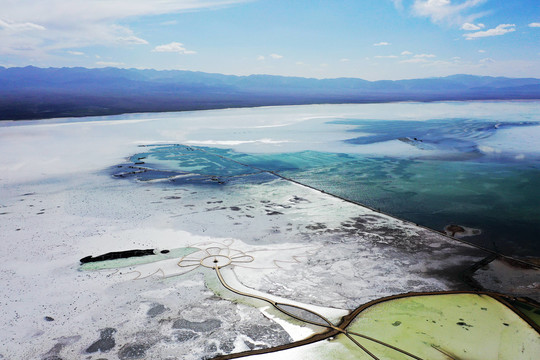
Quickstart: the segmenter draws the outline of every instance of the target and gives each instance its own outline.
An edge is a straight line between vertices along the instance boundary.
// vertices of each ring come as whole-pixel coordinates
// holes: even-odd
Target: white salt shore
[[[253,264],[233,267],[237,281],[247,289],[315,307],[338,317],[366,302],[381,297],[404,292],[462,289],[468,286],[460,281],[460,273],[487,255],[483,252],[435,233],[281,179],[257,185],[242,184],[219,186],[182,185],[165,183],[153,184],[113,178],[107,170],[140,151],[140,144],[213,142],[227,146],[232,141],[243,150],[264,149],[278,152],[286,142],[299,149],[318,148],[318,139],[276,136],[254,143],[249,139],[257,129],[299,124],[320,115],[321,108],[301,107],[246,109],[159,115],[150,114],[98,119],[25,122],[0,124],[0,188],[0,316],[3,326],[0,336],[0,359],[198,359],[260,347],[284,344],[312,333],[307,329],[285,329],[259,309],[247,303],[230,301],[231,297],[219,284],[212,270],[201,267],[182,275],[163,278],[158,275],[138,280],[127,270],[84,271],[78,260],[86,256],[133,249],[172,249],[220,244],[253,256]],[[242,135],[225,138],[226,128],[245,130]],[[359,110],[353,106],[342,107],[343,116]],[[338,108],[329,106],[321,112],[330,114]]]

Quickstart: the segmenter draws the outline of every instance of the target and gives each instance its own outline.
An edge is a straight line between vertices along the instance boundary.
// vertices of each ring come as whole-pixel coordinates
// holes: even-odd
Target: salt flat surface
[[[234,147],[243,150],[262,145],[261,151],[278,151],[284,144],[308,151],[323,143],[314,137],[286,137],[270,132],[264,137],[243,135],[241,131],[264,131],[314,119],[314,126],[321,126],[320,117],[340,109],[342,116],[359,112],[359,106],[319,106],[229,110],[165,115],[136,115],[75,122],[49,121],[0,125],[0,151],[4,156],[0,168],[0,317],[4,325],[0,335],[0,359],[68,359],[137,358],[196,359],[252,349],[280,345],[313,333],[313,329],[284,326],[250,302],[232,302],[233,295],[220,285],[213,270],[201,267],[182,275],[163,278],[163,272],[135,281],[131,269],[82,271],[78,260],[86,256],[133,249],[170,249],[218,244],[250,254],[255,260],[250,266],[235,265],[229,269],[244,288],[315,307],[326,314],[343,314],[370,300],[397,293],[469,288],[461,279],[462,272],[488,254],[432,232],[278,178],[261,184],[231,184],[224,186],[180,185],[166,182],[148,183],[112,178],[107,168],[123,162],[129,156],[140,151],[137,145],[197,141],[239,141]],[[407,104],[397,104],[396,109],[407,110]],[[155,262],[156,271],[165,265]],[[253,143],[252,139],[270,139]]]

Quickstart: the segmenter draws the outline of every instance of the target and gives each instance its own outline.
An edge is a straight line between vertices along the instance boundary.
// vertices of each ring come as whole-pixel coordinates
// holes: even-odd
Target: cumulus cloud
[[[342,58],[341,60],[340,58],[340,62],[348,62],[351,60],[347,58]]]
[[[176,42],[170,42],[172,43],[157,46],[151,51],[154,52],[171,52],[183,54],[196,54],[196,52],[195,51],[187,50],[182,43]]]
[[[66,52],[72,55],[79,56],[85,55],[83,54],[85,53],[78,51],[68,51]]]
[[[482,49],[478,50],[479,53],[485,53],[486,51]]]
[[[412,6],[413,12],[417,16],[429,18],[432,22],[439,23],[444,22],[452,24],[456,24],[471,23],[475,19],[481,17],[485,13],[476,13],[468,14],[469,11],[485,2],[487,0],[468,0],[453,4],[451,0],[415,0]]]
[[[472,33],[468,33],[463,35],[467,40],[471,40],[476,38],[496,36],[504,35],[504,34],[515,31],[515,24],[501,24],[494,28],[484,31],[480,31]]]
[[[432,54],[418,54],[413,56],[416,58],[433,58],[437,56],[433,54]]]
[[[408,55],[412,55],[413,53],[409,51],[404,51],[400,53],[402,54],[400,55],[405,55],[403,56]]]
[[[272,53],[274,54],[270,54],[270,57],[274,59],[279,59],[283,58],[283,56],[278,54]]]
[[[485,25],[481,23],[476,24],[468,23],[464,23],[461,27],[462,30],[470,31],[474,31],[479,30],[485,27]]]
[[[265,60],[265,56],[261,55],[260,54],[257,58],[258,61],[262,61]]]
[[[534,22],[527,25],[530,27],[540,27],[540,23],[536,22]]]
[[[373,46],[387,46],[391,44],[387,42],[380,42],[378,43],[374,43]]]

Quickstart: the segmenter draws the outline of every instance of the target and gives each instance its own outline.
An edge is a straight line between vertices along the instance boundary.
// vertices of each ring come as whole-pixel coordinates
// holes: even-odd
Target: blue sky
[[[0,66],[66,66],[177,69],[241,75],[266,74],[323,78],[356,77],[370,80],[419,78],[450,75],[459,73],[517,77],[540,77],[540,2],[535,0],[257,0],[0,0]]]

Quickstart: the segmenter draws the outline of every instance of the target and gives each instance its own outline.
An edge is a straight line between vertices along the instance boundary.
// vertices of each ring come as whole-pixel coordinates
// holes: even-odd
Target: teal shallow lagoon
[[[481,235],[469,239],[477,244],[509,255],[534,256],[540,252],[537,242],[540,189],[540,169],[514,164],[462,161],[420,160],[363,157],[358,155],[319,153],[310,151],[288,154],[250,155],[214,148],[204,148],[205,154],[197,151],[197,156],[188,160],[194,162],[213,153],[259,168],[269,170],[315,188],[364,204],[392,215],[442,231],[446,225],[457,224],[482,230]],[[226,159],[219,162],[202,161],[207,165],[200,169],[206,177],[220,177],[222,184],[238,176],[257,172],[254,168],[247,168],[230,161],[231,167],[223,171]],[[169,158],[180,147],[158,147],[155,154],[166,152]],[[179,170],[188,170],[190,165],[183,167],[183,158],[175,161]]]
[[[266,181],[271,179],[260,171],[270,171],[332,194],[361,203],[398,217],[442,231],[446,225],[455,224],[481,230],[481,234],[466,239],[479,245],[510,255],[540,257],[540,245],[537,240],[540,232],[540,117],[537,112],[538,104],[469,104],[457,103],[453,104],[397,104],[379,105],[379,116],[372,110],[358,117],[349,115],[324,118],[271,129],[249,129],[242,140],[259,139],[264,134],[277,140],[287,139],[292,145],[269,151],[268,146],[247,148],[224,144],[216,146],[194,146],[164,145],[147,147],[145,152],[131,157],[134,162],[142,158],[146,169],[165,170],[183,174],[189,181],[215,179],[207,182],[223,185],[231,181]],[[392,118],[389,110],[412,109],[423,115],[416,119],[410,113],[404,118]],[[306,138],[321,145],[298,151],[294,141]],[[233,134],[236,129],[207,134],[207,138],[227,138],[227,131]],[[427,117],[437,106],[443,109],[444,116],[437,114]],[[482,115],[475,115],[475,110],[482,106]],[[473,108],[468,117],[464,116],[468,107]],[[447,116],[453,112],[459,113],[459,117]],[[171,176],[167,172],[162,177]]]

